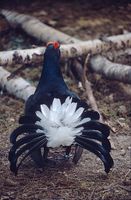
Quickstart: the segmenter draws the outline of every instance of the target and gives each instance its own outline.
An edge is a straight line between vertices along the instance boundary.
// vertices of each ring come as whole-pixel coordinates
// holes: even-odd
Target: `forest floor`
[[[5,91],[0,91],[0,178],[0,200],[59,200],[127,200],[131,199],[130,193],[131,191],[131,159],[130,155],[131,147],[131,89],[129,85],[120,83],[115,81],[108,80],[98,75],[96,75],[90,72],[88,76],[91,83],[96,100],[100,111],[104,118],[105,122],[109,124],[112,128],[111,136],[114,146],[111,153],[114,160],[114,166],[108,175],[105,174],[101,161],[85,150],[79,163],[75,166],[70,162],[63,167],[49,168],[43,172],[36,168],[33,162],[29,159],[26,160],[19,171],[18,176],[14,176],[9,169],[8,154],[10,147],[9,137],[12,130],[18,126],[18,118],[23,113],[24,107],[24,102],[10,95]],[[6,9],[10,9],[35,16],[43,22],[68,34],[83,40],[98,38],[103,35],[108,36],[120,34],[130,31],[131,33],[131,4],[124,6],[93,7],[85,2],[81,3],[78,1],[55,1],[54,5],[49,0],[40,2],[36,1],[29,5],[12,5],[6,4],[1,7]],[[0,51],[19,48],[30,48],[34,45],[43,45],[43,43],[32,38],[21,31],[11,29],[6,21],[0,16]],[[19,75],[25,78],[33,84],[37,84],[40,75],[41,67],[31,68],[22,71]],[[65,74],[64,73],[65,80],[71,89],[77,93],[82,99],[84,96],[83,91],[78,87],[78,83]],[[7,67],[11,71],[18,67],[18,66]]]

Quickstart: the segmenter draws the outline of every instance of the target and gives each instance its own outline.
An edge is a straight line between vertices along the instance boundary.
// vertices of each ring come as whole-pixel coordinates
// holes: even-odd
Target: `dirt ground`
[[[114,167],[107,176],[105,173],[101,161],[85,150],[79,163],[75,166],[70,162],[63,166],[54,168],[48,168],[43,172],[36,168],[33,162],[29,158],[25,161],[20,169],[17,178],[9,171],[8,152],[10,147],[9,138],[11,132],[18,124],[18,119],[24,108],[24,102],[10,95],[5,91],[0,90],[0,176],[0,200],[55,200],[127,200],[131,199],[130,193],[131,191],[131,160],[130,156],[131,146],[131,87],[128,85],[104,79],[103,77],[93,74],[90,71],[89,77],[98,106],[104,118],[105,122],[112,126],[111,139],[114,145],[112,151],[112,156],[114,160]],[[100,37],[102,35],[112,35],[119,34],[131,31],[131,4],[119,5],[100,5],[86,3],[86,1],[55,1],[54,5],[50,6],[52,1],[33,1],[28,6],[28,2],[24,5],[20,4],[18,0],[16,5],[5,3],[0,6],[4,8],[30,14],[38,18],[45,23],[73,36],[86,40]],[[29,48],[33,45],[43,45],[43,43],[34,39],[20,31],[11,29],[4,19],[0,16],[0,35],[1,39],[0,46],[0,50],[23,48]],[[31,82],[35,84],[37,83],[40,73],[41,66],[37,68],[27,69],[19,74]],[[77,82],[65,75],[65,79],[70,88],[77,93],[80,97],[84,97],[83,91],[78,86]],[[13,66],[7,68],[12,71]]]

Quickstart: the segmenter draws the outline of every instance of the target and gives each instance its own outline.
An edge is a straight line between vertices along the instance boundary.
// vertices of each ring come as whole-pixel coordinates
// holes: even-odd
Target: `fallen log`
[[[29,15],[23,14],[21,14],[17,12],[6,10],[2,9],[0,13],[5,17],[11,26],[15,27],[19,27],[23,29],[26,33],[38,39],[39,40],[46,42],[49,42],[50,40],[55,41],[55,40],[61,42],[59,43],[64,43],[66,44],[73,43],[81,41],[77,39],[59,31],[43,23],[39,20],[36,18]]]
[[[103,75],[107,78],[109,79],[116,80],[131,84],[131,66],[124,65],[122,64],[114,63],[110,61],[106,58],[102,56],[98,55],[94,56],[92,56],[94,57],[90,59],[90,68],[95,72]]]
[[[12,80],[8,80],[9,75],[10,77],[10,72],[6,71],[8,70],[2,69],[4,68],[0,66],[0,86],[1,88],[6,90],[9,94],[12,94],[17,97],[24,100],[25,101],[27,100],[30,95],[34,93],[35,89],[35,87],[30,85],[30,83],[29,83],[25,80],[24,79],[19,77],[11,79]]]
[[[110,58],[112,58],[114,54],[109,51],[114,48],[116,49],[115,52],[118,52],[115,55],[123,55],[125,52],[127,55],[131,55],[130,52],[131,52],[130,47],[131,49],[131,33],[126,35],[122,35],[112,36],[108,38],[113,42],[110,44],[105,44],[105,42],[103,42],[97,39],[97,40],[88,41],[82,42],[80,42],[76,44],[71,44],[61,45],[60,49],[61,51],[61,58],[76,58],[76,57],[85,55],[86,56],[89,52],[91,55],[100,54],[105,55]],[[17,63],[29,63],[33,62],[35,63],[42,62],[43,56],[44,50],[45,52],[45,47],[36,47],[38,48],[20,50],[2,51],[0,53],[0,65],[9,65]],[[125,44],[124,49],[123,46],[123,41]],[[119,50],[120,50],[120,54],[119,54]]]
[[[63,57],[70,58],[81,56],[89,54],[93,55],[98,54],[104,54],[110,51],[118,51],[122,49],[123,50],[131,47],[131,33],[124,35],[120,35],[108,37],[108,40],[110,40],[110,42],[104,42],[98,39],[97,39],[90,41],[81,42],[73,44],[62,45],[61,48],[61,52]]]
[[[116,52],[111,52],[106,55],[105,56],[105,57],[113,62],[120,63],[124,64],[131,63],[131,48],[123,50],[116,51],[118,52],[114,51]]]
[[[4,66],[5,65],[23,64],[31,63],[34,62],[32,63],[37,63],[42,62],[43,53],[45,52],[45,47],[37,47],[39,48],[27,49],[23,49],[22,51],[22,49],[6,51],[1,51],[0,54],[0,65]]]

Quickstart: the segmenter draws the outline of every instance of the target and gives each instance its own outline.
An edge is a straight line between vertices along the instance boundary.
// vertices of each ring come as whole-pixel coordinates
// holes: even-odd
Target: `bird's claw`
[[[69,160],[72,156],[72,154],[68,154],[70,155],[65,154],[64,157],[65,160]]]

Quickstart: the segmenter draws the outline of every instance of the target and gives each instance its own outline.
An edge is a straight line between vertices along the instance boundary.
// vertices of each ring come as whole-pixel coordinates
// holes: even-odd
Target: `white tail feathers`
[[[67,97],[64,103],[62,105],[60,99],[54,98],[54,99],[50,108],[50,109],[44,104],[40,106],[41,110],[42,111],[37,111],[36,114],[40,120],[36,122],[36,124],[41,126],[47,138],[48,142],[47,141],[47,146],[53,148],[61,146],[69,146],[73,143],[76,136],[82,134],[83,127],[82,126],[78,128],[76,127],[83,124],[91,120],[92,119],[88,118],[81,119],[81,116],[84,110],[83,106],[77,109],[77,103],[72,102],[72,98],[68,97]]]

